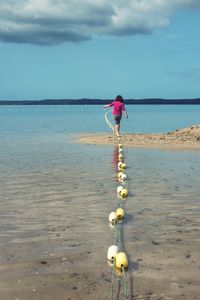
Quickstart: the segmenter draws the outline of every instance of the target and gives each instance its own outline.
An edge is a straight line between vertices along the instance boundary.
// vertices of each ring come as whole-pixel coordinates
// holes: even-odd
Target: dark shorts
[[[122,115],[114,115],[115,124],[118,125],[119,125],[122,117]]]

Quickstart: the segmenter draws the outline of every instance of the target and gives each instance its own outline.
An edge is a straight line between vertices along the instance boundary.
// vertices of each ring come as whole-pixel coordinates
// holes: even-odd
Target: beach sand
[[[6,232],[10,240],[6,242],[5,231],[1,238],[0,277],[0,299],[5,300],[86,300],[101,300],[110,299],[112,271],[106,262],[107,249],[114,241],[115,232],[108,225],[108,215],[117,205],[114,195],[113,183],[108,176],[103,183],[101,177],[96,179],[102,183],[97,187],[93,180],[88,178],[88,185],[80,183],[77,190],[73,184],[64,197],[59,187],[56,191],[57,196],[53,195],[53,191],[47,196],[53,200],[45,203],[39,203],[26,204],[24,208],[14,207],[12,216],[15,221],[16,228],[11,228]],[[200,208],[197,196],[191,197],[193,191],[188,187],[174,190],[172,178],[167,179],[161,176],[154,182],[156,176],[147,181],[144,175],[142,188],[135,174],[134,186],[130,187],[130,195],[125,205],[126,209],[126,218],[121,228],[123,247],[128,255],[129,261],[129,268],[127,274],[127,299],[144,300],[200,300]],[[116,276],[114,287],[114,299],[123,299],[123,280]],[[7,216],[7,222],[5,216],[5,224],[9,224],[11,216]],[[147,170],[147,177],[150,175]]]
[[[123,134],[121,137],[121,141],[125,147],[148,147],[155,148],[188,149],[200,149],[200,125],[195,125],[188,128],[178,129],[174,131],[163,134],[144,133],[144,134],[133,133],[131,134]],[[117,144],[117,140],[115,135],[111,134],[82,134],[74,139],[75,141],[86,144]]]

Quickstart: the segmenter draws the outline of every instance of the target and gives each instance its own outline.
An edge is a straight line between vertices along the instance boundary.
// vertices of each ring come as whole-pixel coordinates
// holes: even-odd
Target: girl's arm
[[[123,111],[127,119],[128,119],[128,114],[126,110]]]
[[[128,120],[128,114],[125,108],[125,107],[124,103],[122,106],[122,110]]]
[[[103,107],[105,108],[114,106],[114,102],[111,103],[106,105]]]

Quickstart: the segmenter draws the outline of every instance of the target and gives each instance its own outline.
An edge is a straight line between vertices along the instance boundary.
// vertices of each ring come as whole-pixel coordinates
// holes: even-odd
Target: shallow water
[[[111,269],[106,262],[107,248],[115,242],[114,233],[108,225],[108,214],[118,206],[116,191],[118,184],[116,180],[116,150],[114,146],[79,145],[71,142],[71,135],[82,132],[109,131],[104,121],[102,110],[98,107],[2,107],[0,111],[1,118],[0,189],[0,236],[0,298],[5,300],[18,299],[22,300],[35,299],[109,299],[111,280]],[[150,149],[136,149],[126,148],[125,153],[125,160],[128,166],[127,172],[130,195],[125,205],[126,217],[122,227],[123,247],[128,255],[130,264],[127,279],[128,295],[129,299],[198,299],[200,267],[199,261],[200,203],[199,173],[200,167],[200,152],[187,150],[177,151]],[[141,131],[154,131],[172,130],[177,127],[188,126],[197,123],[195,107],[165,107],[130,107],[134,118],[123,124],[123,128],[129,131],[137,130],[139,114],[147,117]],[[123,287],[116,276],[115,291],[116,299],[122,297]],[[175,122],[164,126],[170,114]],[[187,121],[180,116],[186,115],[188,110]],[[150,122],[149,113],[154,121]]]

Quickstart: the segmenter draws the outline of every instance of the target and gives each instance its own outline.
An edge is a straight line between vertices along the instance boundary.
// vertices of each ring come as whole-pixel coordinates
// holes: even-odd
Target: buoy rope
[[[113,300],[114,290],[114,278],[115,266],[115,262],[113,263],[112,272],[111,287],[111,291],[110,300]]]
[[[108,114],[109,113],[113,110],[110,110],[106,112],[104,116],[106,121],[106,122],[110,128],[114,131],[115,131],[115,127],[112,125],[107,116]]]
[[[115,240],[115,244],[118,250],[117,254],[123,250],[122,239],[122,225],[123,219],[118,219],[114,221]],[[123,277],[123,298],[126,299],[127,299],[127,289],[126,270],[124,266],[125,265],[121,265],[121,270],[120,270]],[[116,265],[116,258],[115,256],[114,261],[112,267],[112,272],[111,287],[110,300],[113,300],[114,292],[114,284]],[[121,139],[120,137],[115,130],[115,128],[111,123],[109,120],[107,115],[111,112],[111,110],[105,113],[105,118],[106,122],[111,129],[115,134],[117,139],[119,143]],[[118,205],[118,209],[121,208],[124,210],[124,199],[120,199],[120,195],[119,197]],[[127,180],[126,180],[122,182],[121,185],[123,188],[124,189],[128,184],[128,189],[130,185],[128,183],[127,185]],[[119,278],[119,283],[121,282],[121,278]],[[127,264],[128,266],[128,262],[127,260]]]
[[[124,293],[124,299],[128,298],[127,297],[127,283],[126,276],[126,272],[124,268],[125,267],[122,267],[123,275],[123,285],[124,289],[123,287]]]
[[[115,238],[116,236],[115,241],[115,243],[118,248],[118,250],[120,250],[121,252],[122,248],[122,243],[121,234],[121,230],[119,221],[116,222],[115,231]]]
[[[118,202],[118,208],[123,208],[124,210],[124,202],[120,200]]]

